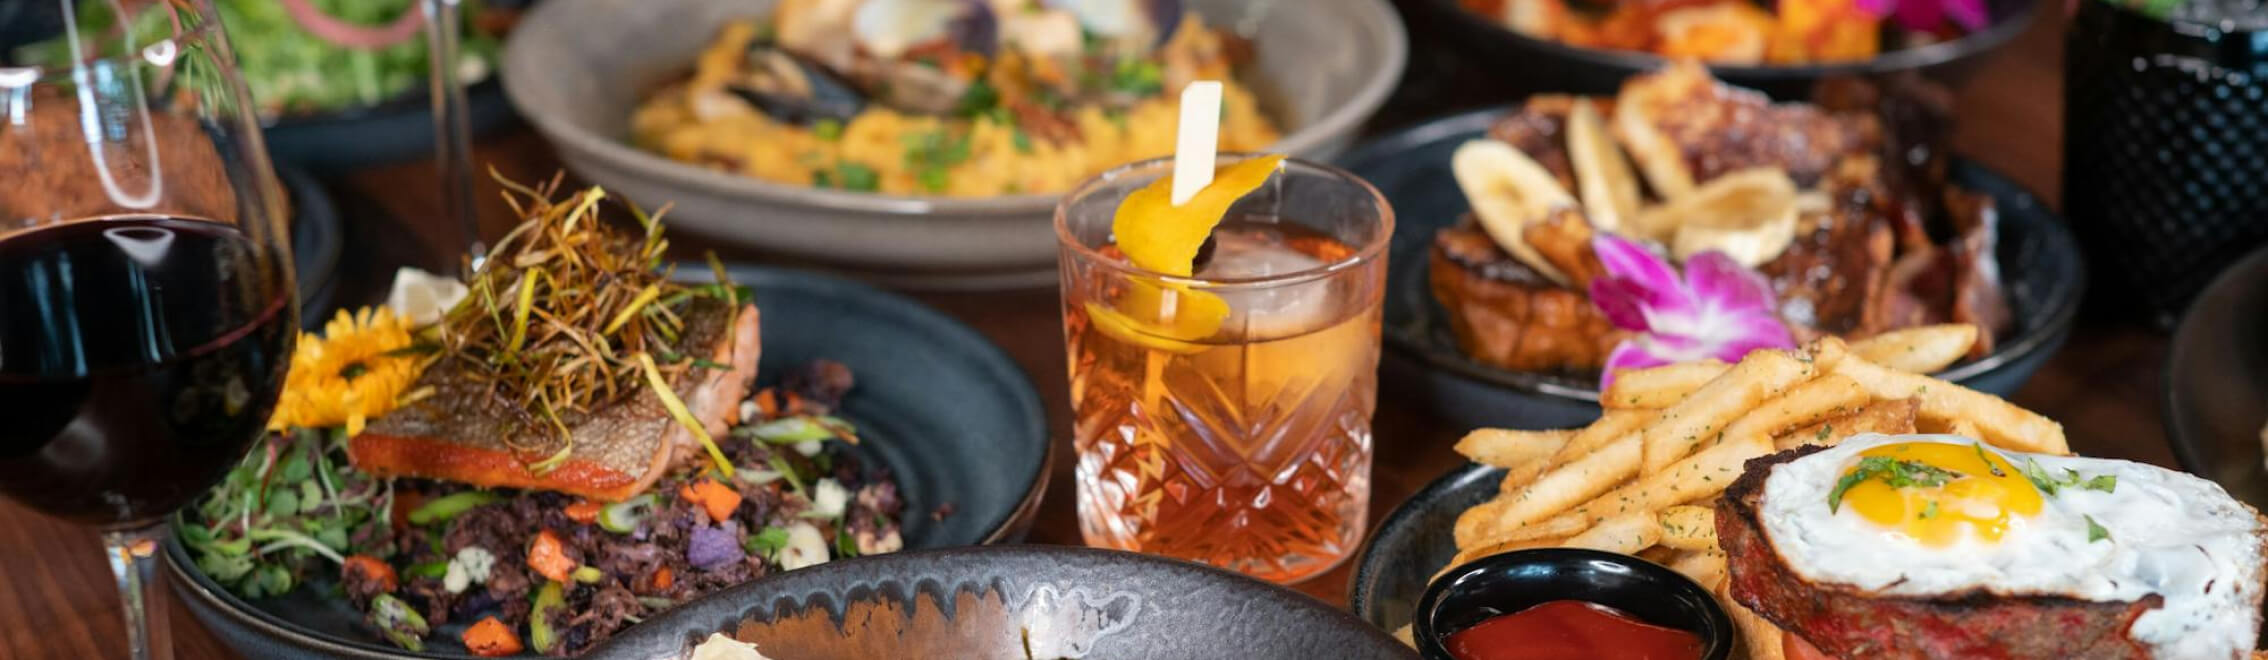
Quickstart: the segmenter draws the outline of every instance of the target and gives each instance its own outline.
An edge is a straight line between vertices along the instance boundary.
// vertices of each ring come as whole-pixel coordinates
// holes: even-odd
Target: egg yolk
[[[1875,525],[1903,533],[1927,547],[1943,547],[1957,542],[1966,528],[1984,543],[1997,543],[2006,532],[2012,519],[2037,515],[2043,504],[2037,488],[2003,457],[1976,445],[1926,442],[1888,444],[1863,451],[1859,457],[1880,457],[1916,463],[1955,473],[1938,486],[1912,485],[1897,488],[1879,474],[1845,490],[1841,503]],[[1846,477],[1859,470],[1855,463],[1843,473]]]

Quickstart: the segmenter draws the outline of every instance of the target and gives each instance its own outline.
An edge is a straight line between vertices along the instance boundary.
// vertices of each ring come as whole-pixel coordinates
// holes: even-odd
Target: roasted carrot
[[[466,629],[461,638],[466,648],[474,654],[483,657],[498,657],[515,655],[523,651],[523,643],[513,631],[494,616],[487,616]]]
[[[392,592],[398,584],[397,575],[393,567],[381,560],[367,555],[354,555],[346,558],[342,565],[342,576],[352,576],[358,574],[377,581],[381,587],[380,592]]]
[[[548,579],[557,582],[565,582],[569,580],[571,571],[579,564],[567,556],[562,542],[551,530],[543,530],[537,535],[528,552],[527,562],[529,566]]]
[[[653,587],[657,590],[665,590],[670,588],[674,582],[674,578],[672,570],[667,566],[660,566],[653,574],[652,579]]]
[[[780,410],[776,398],[777,390],[773,388],[766,388],[757,393],[752,399],[756,404],[762,419],[770,419],[778,417]],[[746,422],[755,420],[742,420]]]
[[[713,479],[706,479],[681,487],[679,496],[702,507],[713,522],[726,521],[742,500],[742,496],[736,491]]]
[[[580,499],[564,508],[564,513],[569,519],[579,523],[589,524],[595,521],[603,505],[597,502],[586,499]]]

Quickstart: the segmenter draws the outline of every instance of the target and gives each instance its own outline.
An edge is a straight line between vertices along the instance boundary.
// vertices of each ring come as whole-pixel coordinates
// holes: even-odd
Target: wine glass
[[[261,434],[284,380],[298,324],[284,204],[245,90],[211,0],[101,1],[35,0],[62,4],[67,52],[36,65],[0,66],[0,260],[0,419],[0,494],[46,514],[99,528],[124,605],[133,658],[168,649],[152,568],[168,515],[212,486]]]

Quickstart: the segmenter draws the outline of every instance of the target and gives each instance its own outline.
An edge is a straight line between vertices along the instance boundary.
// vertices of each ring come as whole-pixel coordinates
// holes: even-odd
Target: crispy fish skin
[[[463,376],[464,368],[442,362],[421,375],[417,386],[433,386],[435,394],[372,421],[363,433],[349,441],[349,458],[356,467],[376,475],[432,478],[481,486],[553,491],[616,502],[640,494],[677,462],[703,454],[697,439],[671,417],[653,392],[642,387],[635,396],[586,412],[561,415],[574,444],[565,461],[540,476],[526,467],[555,453],[560,443],[548,421],[529,419],[513,404],[490,397],[486,387]],[[722,436],[738,418],[738,407],[754,377],[760,350],[760,318],[753,304],[734,309],[721,300],[696,298],[686,314],[680,352],[703,356],[730,369],[690,368],[673,383],[673,390],[712,436]]]

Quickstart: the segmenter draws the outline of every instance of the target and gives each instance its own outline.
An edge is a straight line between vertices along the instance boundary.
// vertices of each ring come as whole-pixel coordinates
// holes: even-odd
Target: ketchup
[[[1449,653],[1460,660],[1585,660],[1611,657],[1620,660],[1698,660],[1702,654],[1702,640],[1694,633],[1645,623],[1617,610],[1584,601],[1562,600],[1547,602],[1516,613],[1496,616],[1452,634],[1445,641]]]

